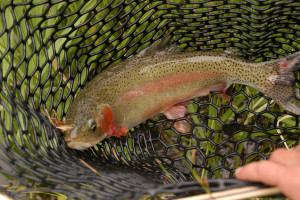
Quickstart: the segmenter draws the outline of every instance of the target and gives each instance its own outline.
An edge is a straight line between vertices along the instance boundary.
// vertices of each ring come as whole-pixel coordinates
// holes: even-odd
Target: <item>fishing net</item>
[[[268,97],[250,87],[236,84],[231,85],[227,92],[231,99],[230,103],[219,97],[216,92],[204,97],[194,99],[188,107],[189,113],[183,118],[172,121],[158,115],[135,127],[127,137],[108,139],[94,147],[84,151],[78,151],[67,148],[62,135],[51,123],[47,115],[62,119],[79,91],[94,77],[115,63],[125,59],[143,49],[165,35],[171,35],[176,44],[188,51],[238,49],[242,57],[258,62],[280,58],[300,50],[300,2],[295,0],[286,1],[276,0],[211,0],[187,1],[178,0],[156,1],[104,0],[100,1],[64,0],[51,1],[47,0],[1,0],[0,5],[0,78],[1,82],[0,105],[0,153],[1,165],[0,172],[14,184],[2,186],[1,190],[13,196],[18,192],[45,195],[50,193],[61,198],[94,199],[116,199],[149,197],[170,198],[195,194],[205,190],[195,181],[207,177],[211,192],[245,184],[232,178],[236,168],[250,162],[268,158],[273,150],[280,147],[292,148],[299,143],[299,117],[282,109]],[[191,133],[182,134],[174,129],[173,124],[179,120],[187,120],[192,126]],[[299,74],[295,71],[295,90],[299,83]]]

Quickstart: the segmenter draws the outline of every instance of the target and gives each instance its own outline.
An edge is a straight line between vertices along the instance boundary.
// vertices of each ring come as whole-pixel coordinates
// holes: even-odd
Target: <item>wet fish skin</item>
[[[120,136],[124,134],[131,128],[151,117],[157,114],[166,112],[173,106],[181,102],[187,101],[196,97],[208,95],[210,91],[215,91],[226,90],[230,84],[237,83],[250,86],[262,92],[274,100],[285,109],[299,115],[300,113],[300,103],[297,99],[293,97],[293,71],[300,58],[300,52],[295,53],[285,58],[267,62],[255,63],[239,57],[233,53],[221,51],[195,52],[181,52],[175,47],[169,48],[169,47],[158,49],[158,42],[139,54],[131,57],[126,60],[112,66],[98,75],[90,82],[85,87],[78,95],[69,109],[65,118],[68,125],[73,125],[74,129],[68,132],[64,137],[68,147],[80,150],[88,148],[108,137],[115,136]],[[96,130],[92,132],[91,125],[93,122],[96,126]]]

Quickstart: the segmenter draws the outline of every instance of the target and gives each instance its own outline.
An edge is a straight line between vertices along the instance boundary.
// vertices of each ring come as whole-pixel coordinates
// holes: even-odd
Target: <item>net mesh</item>
[[[17,190],[22,192],[37,191],[64,195],[68,198],[98,199],[103,198],[138,198],[144,195],[160,195],[167,198],[177,195],[188,195],[201,190],[192,180],[205,177],[210,178],[211,190],[244,183],[226,178],[232,178],[236,168],[249,162],[268,158],[273,150],[280,147],[291,148],[299,143],[299,117],[282,109],[269,98],[247,86],[232,84],[226,93],[232,98],[230,102],[225,101],[214,92],[207,96],[194,99],[188,107],[190,113],[178,120],[188,120],[193,128],[191,133],[183,134],[176,131],[173,126],[176,121],[168,120],[159,114],[131,130],[128,137],[107,139],[100,144],[85,151],[76,151],[67,148],[59,131],[53,126],[45,115],[46,111],[52,116],[55,111],[60,119],[64,116],[76,95],[91,79],[113,64],[125,59],[148,46],[166,34],[170,34],[176,43],[188,51],[238,49],[243,57],[255,61],[266,61],[282,57],[300,50],[300,3],[295,0],[286,1],[276,0],[236,0],[224,1],[214,0],[184,1],[180,0],[154,1],[139,1],[105,0],[99,1],[34,0],[30,1],[22,0],[11,1],[3,0],[0,4],[0,78],[1,82],[0,105],[0,155],[1,163],[0,172],[9,179],[17,181],[19,187],[8,186],[4,189],[11,191]],[[299,84],[299,73],[295,71],[295,89]]]

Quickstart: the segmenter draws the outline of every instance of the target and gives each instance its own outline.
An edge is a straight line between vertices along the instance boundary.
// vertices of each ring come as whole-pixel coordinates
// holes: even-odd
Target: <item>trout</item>
[[[294,96],[294,71],[300,59],[300,51],[284,58],[265,62],[254,62],[241,58],[232,51],[209,51],[183,52],[173,44],[167,44],[167,39],[162,38],[138,54],[108,68],[91,80],[77,96],[66,114],[64,125],[73,127],[65,132],[64,140],[69,148],[80,150],[90,148],[106,138],[114,136],[119,137],[126,134],[128,130],[159,113],[164,113],[168,119],[177,119],[183,117],[187,114],[186,102],[194,98],[207,95],[212,91],[224,91],[233,83],[243,84],[254,88],[271,98],[286,110],[298,115],[300,114],[300,102]],[[175,123],[176,129],[182,132],[186,132],[186,125],[183,120]]]

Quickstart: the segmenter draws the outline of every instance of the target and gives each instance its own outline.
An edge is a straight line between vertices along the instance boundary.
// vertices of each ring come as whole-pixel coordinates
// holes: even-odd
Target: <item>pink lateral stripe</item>
[[[207,72],[209,71],[203,71],[205,72],[197,73],[188,73],[176,75],[171,75],[167,77],[164,77],[160,79],[153,82],[149,82],[145,84],[139,88],[134,89],[126,93],[122,96],[117,99],[117,102],[120,102],[129,100],[135,97],[152,93],[164,92],[171,88],[175,88],[181,85],[198,81],[201,79],[206,79],[213,78],[218,76],[218,73],[217,73],[213,71]]]

